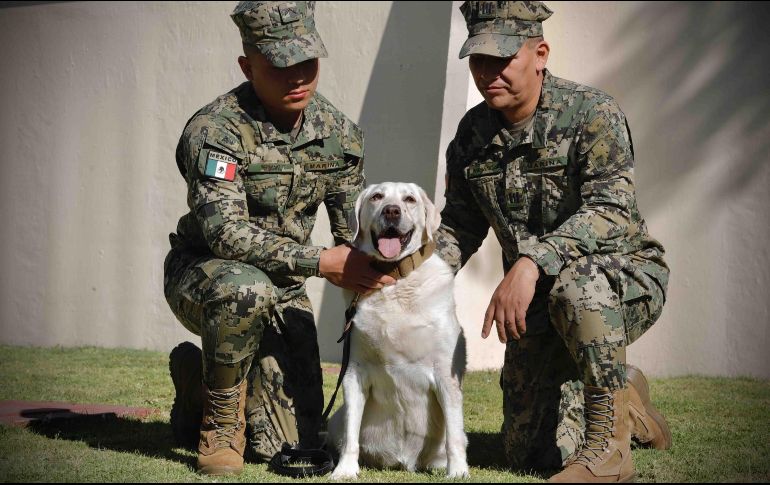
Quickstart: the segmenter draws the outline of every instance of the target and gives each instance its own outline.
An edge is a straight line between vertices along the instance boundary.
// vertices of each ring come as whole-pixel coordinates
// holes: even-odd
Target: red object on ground
[[[19,426],[23,427],[32,421],[39,420],[47,420],[101,415],[132,416],[144,418],[159,411],[157,409],[141,408],[111,405],[95,404],[82,404],[58,402],[36,401],[0,401],[0,424]]]
[[[322,366],[322,372],[324,373],[331,374],[335,374],[335,375],[339,374],[341,367],[342,366]]]

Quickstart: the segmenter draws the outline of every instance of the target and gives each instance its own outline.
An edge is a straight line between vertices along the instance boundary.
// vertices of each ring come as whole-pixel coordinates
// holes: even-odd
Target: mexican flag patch
[[[206,176],[222,180],[230,181],[234,181],[237,165],[237,161],[232,157],[223,153],[217,152],[209,152],[206,165],[205,174]]]

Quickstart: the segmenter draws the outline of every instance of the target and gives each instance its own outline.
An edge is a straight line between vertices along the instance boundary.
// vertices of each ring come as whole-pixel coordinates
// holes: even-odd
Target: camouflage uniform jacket
[[[592,254],[627,255],[633,271],[641,270],[653,277],[665,290],[669,271],[663,259],[664,249],[649,233],[637,207],[633,178],[633,147],[624,114],[610,96],[598,90],[555,77],[546,70],[531,130],[522,132],[516,139],[503,127],[500,113],[482,103],[471,109],[461,121],[456,136],[447,149],[447,179],[446,200],[439,236],[440,255],[457,271],[479,247],[491,226],[502,246],[505,272],[524,254],[536,262],[544,274],[555,276],[578,258]]]
[[[267,120],[266,113],[250,84],[246,82],[201,109],[188,122],[179,141],[176,154],[177,164],[187,183],[189,212],[180,219],[176,234],[169,235],[172,247],[208,254],[217,258],[243,261],[264,271],[276,286],[285,288],[303,284],[306,277],[318,275],[318,263],[323,247],[310,245],[309,238],[319,204],[324,201],[329,213],[332,233],[337,244],[351,239],[347,218],[364,183],[363,164],[363,134],[359,128],[317,93],[305,110],[302,127],[293,141],[290,134],[282,133]],[[230,180],[206,176],[206,168],[220,160],[236,170]]]

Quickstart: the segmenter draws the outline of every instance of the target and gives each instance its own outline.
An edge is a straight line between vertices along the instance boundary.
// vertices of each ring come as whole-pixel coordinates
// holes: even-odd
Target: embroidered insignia
[[[206,176],[222,180],[230,181],[234,181],[237,165],[237,161],[232,157],[223,153],[210,151],[208,155],[205,172]]]

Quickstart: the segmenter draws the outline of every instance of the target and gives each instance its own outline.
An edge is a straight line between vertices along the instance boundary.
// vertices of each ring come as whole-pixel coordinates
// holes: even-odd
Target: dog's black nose
[[[386,205],[382,212],[387,222],[397,222],[400,218],[401,212],[400,208],[396,205]]]

